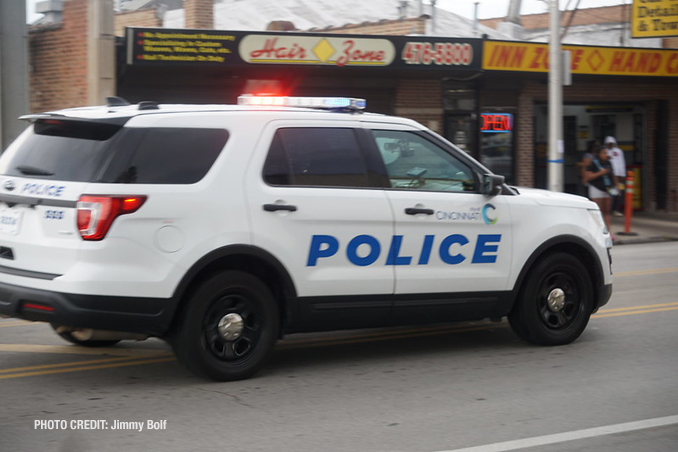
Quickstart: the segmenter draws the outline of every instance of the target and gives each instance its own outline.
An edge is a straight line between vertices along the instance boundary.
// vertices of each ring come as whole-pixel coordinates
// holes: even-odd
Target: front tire
[[[571,343],[581,335],[587,324],[593,309],[594,301],[592,280],[583,264],[575,256],[565,253],[554,253],[543,258],[530,270],[514,307],[508,317],[511,327],[518,336],[531,343],[542,345],[563,345]]]
[[[212,276],[198,286],[189,298],[178,327],[171,339],[172,346],[179,362],[193,373],[219,381],[229,381],[245,379],[255,374],[265,363],[272,353],[277,337],[279,325],[279,313],[272,295],[264,283],[252,275],[238,271],[225,271]]]

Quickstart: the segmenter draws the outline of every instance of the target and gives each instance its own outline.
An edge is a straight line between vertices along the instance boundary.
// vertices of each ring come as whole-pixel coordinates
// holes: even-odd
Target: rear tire
[[[543,258],[530,270],[508,319],[512,328],[517,335],[528,342],[541,345],[563,345],[573,342],[582,334],[589,320],[594,304],[593,287],[591,278],[583,264],[575,256],[565,253],[554,253]]]
[[[121,341],[117,340],[86,340],[86,341],[78,339],[69,332],[57,333],[60,337],[69,342],[76,345],[95,348],[96,347],[106,347],[114,345]],[[59,326],[55,324],[51,324],[52,328],[56,331]]]
[[[229,381],[245,379],[255,374],[265,363],[272,353],[277,337],[279,325],[279,313],[272,295],[264,283],[252,275],[238,271],[226,271],[216,274],[205,281],[190,295],[177,328],[170,340],[178,361],[193,373],[219,381]]]

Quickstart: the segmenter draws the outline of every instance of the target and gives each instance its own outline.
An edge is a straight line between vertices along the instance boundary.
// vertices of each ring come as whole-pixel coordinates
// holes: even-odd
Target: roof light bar
[[[238,97],[238,105],[259,106],[276,106],[326,109],[330,110],[335,109],[362,110],[366,107],[365,99],[338,97],[304,97],[282,96],[264,96],[242,95]]]

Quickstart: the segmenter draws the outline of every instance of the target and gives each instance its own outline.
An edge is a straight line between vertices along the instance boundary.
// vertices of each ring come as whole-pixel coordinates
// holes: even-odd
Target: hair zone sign
[[[287,36],[283,35],[247,35],[241,41],[239,47],[239,53],[242,60],[252,64],[288,64],[350,66],[386,66],[393,62],[395,55],[395,47],[389,40],[346,37]]]

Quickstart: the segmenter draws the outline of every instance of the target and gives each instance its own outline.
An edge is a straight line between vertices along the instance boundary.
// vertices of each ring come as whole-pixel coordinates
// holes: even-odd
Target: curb
[[[667,242],[678,241],[678,237],[668,237],[659,236],[655,237],[633,237],[617,238],[616,236],[613,242],[613,246],[630,244],[643,244],[652,243]]]

